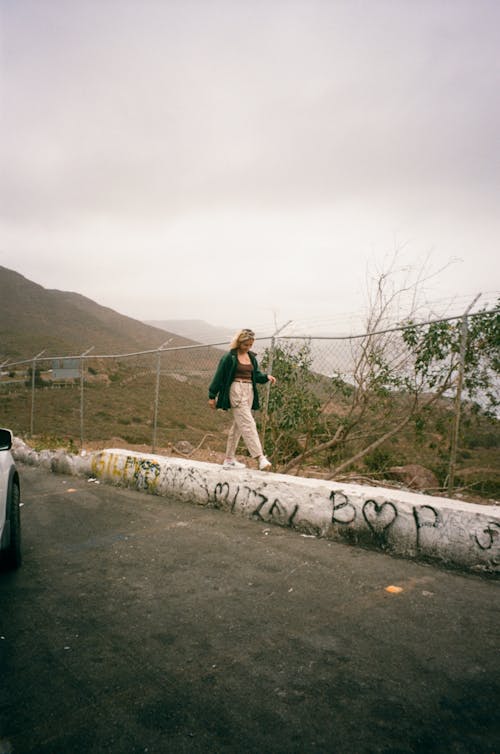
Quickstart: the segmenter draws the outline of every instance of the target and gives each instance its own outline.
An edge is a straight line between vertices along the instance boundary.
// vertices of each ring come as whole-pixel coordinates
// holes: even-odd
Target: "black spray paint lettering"
[[[255,509],[251,512],[251,517],[259,519],[263,521],[266,520],[261,516],[261,511],[264,506],[268,501],[268,497],[248,487],[245,487],[247,494],[247,500],[248,504],[253,504],[251,499],[260,499],[260,501]]]
[[[269,498],[261,493],[249,487],[245,487],[247,494],[247,504],[253,505],[253,499],[260,499],[257,505],[251,513],[251,517],[260,520],[264,522],[272,519],[281,523],[291,526],[299,509],[299,505],[295,505],[290,515],[289,515],[286,507],[276,497],[266,510],[264,510],[266,506],[269,502]]]
[[[165,481],[168,486],[175,490],[175,489],[180,487],[182,490],[183,486],[184,488],[185,476],[181,467],[170,467],[170,466],[165,469],[164,474]]]
[[[415,520],[417,532],[417,548],[420,548],[421,544],[421,530],[424,528],[439,528],[442,524],[442,518],[438,510],[429,505],[421,505],[423,506],[413,508],[413,515]]]
[[[185,475],[189,480],[192,486],[197,487],[203,492],[206,497],[206,502],[209,502],[210,495],[207,483],[203,474],[202,474],[194,467],[190,467],[184,470]]]
[[[217,483],[214,490],[213,501],[215,503],[215,507],[219,508],[228,503],[230,497],[231,489],[229,483],[225,482],[223,483]],[[239,493],[241,487],[237,486],[231,503],[231,511],[233,513]]]
[[[163,471],[163,483],[175,493],[182,492],[184,496],[192,495],[193,488],[197,488],[203,492],[207,503],[210,498],[209,490],[203,475],[195,467],[187,467],[177,466],[175,467],[166,467]]]
[[[367,500],[363,506],[363,515],[366,522],[373,534],[376,541],[377,545],[383,549],[387,546],[387,540],[389,529],[394,523],[398,515],[396,507],[393,503],[387,502],[380,504],[373,500]]]
[[[297,503],[293,508],[292,512],[289,516],[286,506],[284,505],[276,498],[270,507],[268,512],[269,516],[281,524],[285,524],[289,526],[293,525],[295,517],[299,509],[299,505]]]
[[[357,515],[355,507],[350,503],[347,496],[342,492],[338,492],[332,491],[330,495],[330,499],[333,505],[331,521],[332,523],[345,524],[350,524],[355,520]]]
[[[480,532],[480,538],[476,533],[475,537],[476,543],[482,551],[493,549],[495,545],[496,547],[500,546],[500,524],[490,521],[485,529]]]
[[[215,487],[214,494],[214,502],[217,508],[223,505],[227,502],[229,496],[230,490],[229,484],[226,482],[222,483],[218,483]]]

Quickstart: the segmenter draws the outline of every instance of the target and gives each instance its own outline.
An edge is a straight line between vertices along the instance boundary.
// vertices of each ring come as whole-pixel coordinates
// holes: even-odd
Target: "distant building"
[[[56,380],[73,379],[78,379],[80,376],[80,365],[78,359],[62,358],[64,359],[54,359],[52,362],[52,379]]]

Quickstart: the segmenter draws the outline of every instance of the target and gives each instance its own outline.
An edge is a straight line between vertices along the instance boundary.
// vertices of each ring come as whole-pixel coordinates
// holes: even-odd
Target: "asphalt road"
[[[0,573],[0,754],[178,753],[362,753],[387,752],[500,753],[499,582],[480,576],[466,575],[314,538],[233,515],[21,466],[24,564],[16,574]],[[386,591],[388,586],[401,587],[399,594]]]

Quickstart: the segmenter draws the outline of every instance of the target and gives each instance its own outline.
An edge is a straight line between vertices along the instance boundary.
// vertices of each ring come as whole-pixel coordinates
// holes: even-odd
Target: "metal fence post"
[[[455,418],[452,432],[450,452],[447,493],[450,498],[453,493],[456,465],[456,461],[461,415],[461,398],[465,366],[465,360],[468,332],[468,315],[471,309],[482,294],[478,294],[462,316],[461,329],[461,334],[458,375],[455,402]]]
[[[269,396],[271,384],[267,382],[262,415],[262,421],[261,425],[262,441],[264,444],[268,417]],[[291,324],[292,320],[290,320],[281,327],[272,335],[268,367],[268,373],[272,375],[272,373],[276,340],[276,336],[290,324]]]
[[[84,357],[93,350],[94,346],[92,346],[86,351],[80,355],[80,446],[83,450],[84,436]]]
[[[160,379],[161,367],[161,359],[162,349],[166,347],[172,340],[171,337],[160,346],[157,352],[156,383],[155,388],[154,413],[153,420],[153,431],[151,452],[155,453],[156,449],[157,427],[159,400]]]
[[[36,360],[45,352],[44,348],[40,353],[35,356],[32,361],[32,374],[31,397],[31,404],[30,427],[30,437],[33,437],[34,431],[34,415],[35,393],[35,384],[36,364]]]

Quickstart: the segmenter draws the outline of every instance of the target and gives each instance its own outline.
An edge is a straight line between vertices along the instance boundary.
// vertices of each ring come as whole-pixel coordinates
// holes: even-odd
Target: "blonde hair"
[[[251,329],[247,328],[243,328],[236,333],[231,342],[230,347],[232,349],[238,348],[239,345],[244,342],[255,339],[255,333]]]

